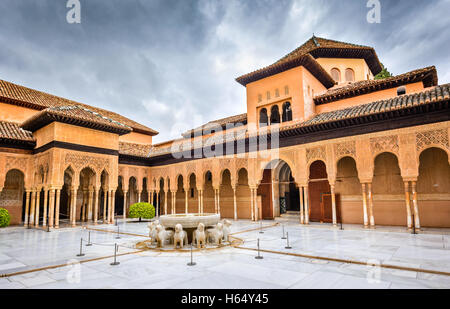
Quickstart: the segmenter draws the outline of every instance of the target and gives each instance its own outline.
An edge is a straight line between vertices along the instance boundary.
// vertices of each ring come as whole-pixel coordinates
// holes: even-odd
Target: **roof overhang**
[[[236,81],[245,87],[248,84],[279,73],[301,66],[305,67],[308,71],[316,77],[327,89],[332,87],[336,84],[334,80],[314,58],[314,57],[309,54],[305,54],[296,58],[280,63],[272,65],[267,67],[242,76],[237,78]]]

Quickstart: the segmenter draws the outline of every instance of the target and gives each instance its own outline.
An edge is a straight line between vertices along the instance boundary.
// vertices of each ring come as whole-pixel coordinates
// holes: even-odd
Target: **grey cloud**
[[[66,0],[2,0],[0,4],[2,15],[0,22],[0,78],[69,98],[115,111],[162,132],[155,138],[156,142],[179,137],[182,131],[211,120],[245,112],[246,108],[245,89],[234,81],[235,77],[269,64],[303,43],[313,34],[339,40],[374,46],[382,62],[396,74],[433,64],[437,65],[441,83],[450,82],[449,65],[449,19],[445,16],[450,9],[448,0],[419,1],[404,0],[394,1],[382,0],[382,24],[368,24],[366,20],[366,0],[350,1],[324,0],[160,0],[82,0],[82,23],[78,25],[66,24]]]

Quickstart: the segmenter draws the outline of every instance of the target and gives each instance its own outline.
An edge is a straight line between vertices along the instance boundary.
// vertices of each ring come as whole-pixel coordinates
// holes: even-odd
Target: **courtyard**
[[[414,235],[406,231],[383,228],[373,230],[344,226],[344,231],[324,225],[301,226],[294,218],[258,223],[247,220],[234,221],[232,227],[233,245],[192,251],[195,266],[186,266],[190,259],[190,250],[144,250],[136,248],[136,244],[146,240],[148,232],[147,222],[125,221],[118,220],[118,225],[87,225],[76,228],[63,228],[48,232],[44,229],[28,229],[21,227],[11,227],[0,230],[0,289],[24,289],[28,288],[49,289],[82,288],[95,289],[100,288],[197,289],[266,289],[326,288],[337,289],[350,289],[354,288],[379,289],[450,288],[450,233],[444,229]],[[263,259],[255,259],[258,238]],[[119,247],[116,258],[120,265],[113,265],[115,244]],[[289,244],[293,249],[286,249],[287,239],[282,239],[283,231],[289,235]],[[80,238],[84,238],[81,249],[84,256],[80,256]],[[89,241],[93,246],[86,246]]]

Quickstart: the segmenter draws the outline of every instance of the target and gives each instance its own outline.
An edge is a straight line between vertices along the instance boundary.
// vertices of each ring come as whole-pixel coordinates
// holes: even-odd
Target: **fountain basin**
[[[176,224],[181,224],[184,229],[190,229],[197,228],[199,223],[203,223],[207,227],[213,226],[217,224],[220,220],[220,214],[174,214],[170,215],[163,215],[159,217],[160,223],[167,228],[174,228]]]

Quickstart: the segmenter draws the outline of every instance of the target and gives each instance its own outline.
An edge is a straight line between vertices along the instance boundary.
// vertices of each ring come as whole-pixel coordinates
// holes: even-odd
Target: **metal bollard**
[[[263,259],[263,256],[260,255],[260,239],[257,239],[257,249],[258,255],[254,258],[257,259]]]
[[[261,234],[265,233],[262,231],[262,221],[260,221],[260,229],[259,233]]]
[[[80,243],[80,253],[76,256],[81,257],[83,256],[86,255],[82,253],[82,246],[83,240],[81,236]]]
[[[119,225],[117,225],[117,234],[116,239],[120,239],[121,238],[119,234]]]
[[[191,253],[191,261],[188,263],[186,264],[189,266],[195,266],[196,264],[197,263],[193,262],[193,245],[191,242],[191,251],[190,249]]]
[[[92,243],[90,241],[90,230],[88,233],[88,244],[87,242],[86,246],[92,246]]]
[[[285,249],[292,249],[292,247],[290,247],[289,242],[289,236],[288,232],[286,232],[287,238],[286,236],[287,243]]]
[[[286,239],[284,227],[284,224],[282,224],[282,238],[280,239]]]
[[[116,256],[117,254],[118,248],[117,244],[115,244],[114,255],[114,262],[112,263],[110,263],[110,265],[115,266],[120,264],[121,263],[116,260]]]

